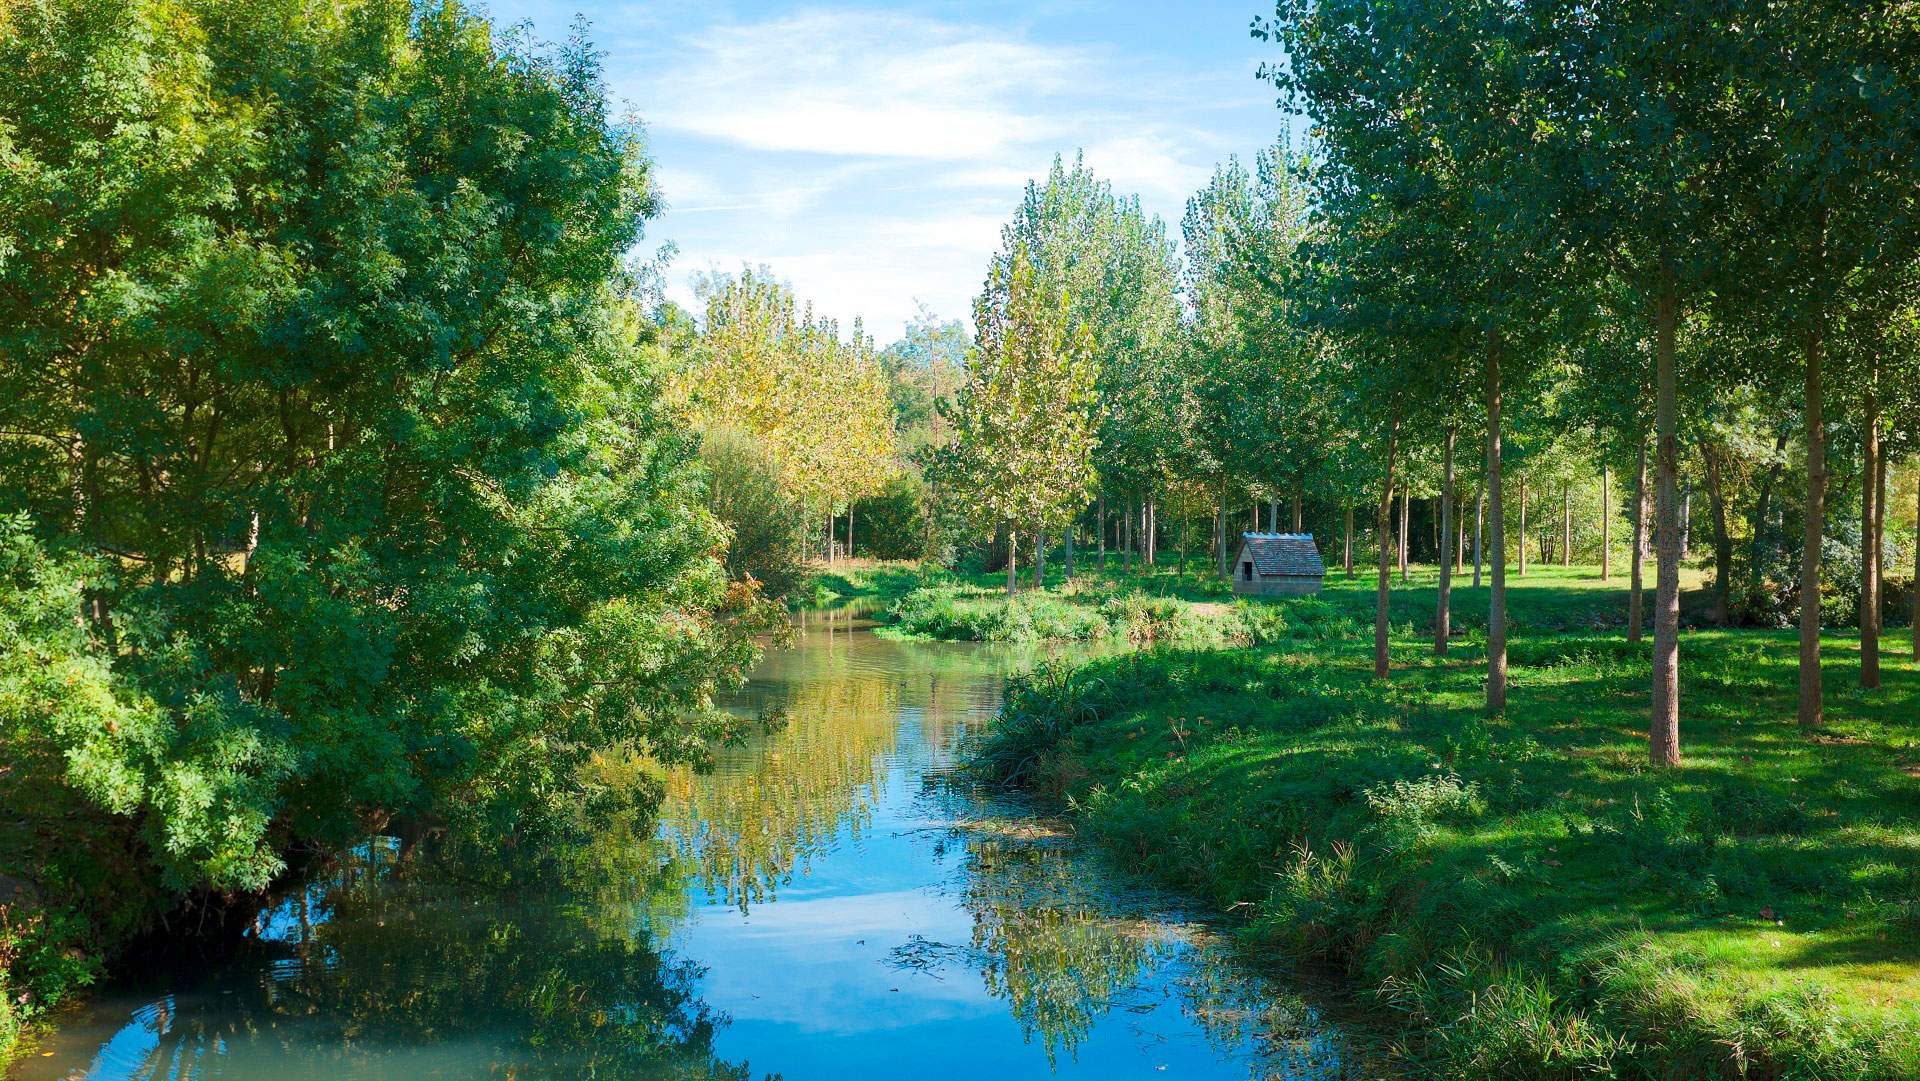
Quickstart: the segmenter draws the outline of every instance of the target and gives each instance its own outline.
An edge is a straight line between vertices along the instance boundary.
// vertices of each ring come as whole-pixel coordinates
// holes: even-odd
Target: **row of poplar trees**
[[[1632,520],[1651,519],[1651,544],[1635,536],[1631,635],[1640,635],[1639,553],[1655,558],[1650,755],[1660,765],[1679,762],[1680,480],[1691,442],[1712,499],[1716,612],[1724,619],[1732,571],[1726,511],[1736,406],[1773,447],[1754,522],[1756,554],[1788,447],[1805,482],[1799,550],[1800,723],[1821,725],[1822,552],[1830,546],[1828,439],[1841,428],[1859,451],[1862,681],[1877,686],[1889,450],[1920,431],[1916,318],[1920,24],[1896,4],[1540,3],[1284,0],[1252,32],[1285,50],[1262,74],[1310,125],[1310,142],[1224,165],[1187,204],[1179,260],[1162,224],[1073,162],[1028,187],[976,306],[980,339],[955,409],[957,442],[943,464],[986,522],[1071,539],[1090,509],[1103,544],[1110,498],[1152,537],[1156,501],[1187,518],[1210,517],[1217,557],[1231,538],[1229,506],[1284,498],[1346,509],[1350,559],[1353,505],[1377,497],[1376,537],[1393,534],[1392,503],[1416,468],[1438,473],[1438,537],[1459,538],[1466,471],[1483,503],[1491,587],[1487,706],[1505,706],[1508,453],[1518,421],[1529,460],[1642,458]],[[1388,544],[1382,543],[1375,665],[1386,676]],[[1435,648],[1446,649],[1450,561],[1443,559]]]
[[[1820,629],[1828,433],[1842,398],[1863,430],[1863,680],[1877,684],[1880,557],[1887,430],[1920,424],[1911,333],[1920,205],[1919,22],[1900,4],[1711,0],[1681,6],[1637,0],[1513,4],[1479,0],[1284,0],[1253,31],[1286,50],[1264,73],[1312,124],[1314,227],[1284,283],[1303,320],[1337,339],[1347,371],[1343,386],[1388,434],[1390,464],[1398,436],[1420,421],[1483,435],[1492,567],[1487,706],[1498,711],[1507,697],[1502,452],[1507,412],[1531,407],[1544,386],[1574,384],[1585,402],[1612,403],[1617,426],[1652,432],[1654,597],[1650,757],[1661,766],[1679,762],[1680,402],[1790,380],[1797,384],[1806,485],[1800,575],[1800,724],[1822,724]],[[1376,672],[1386,675],[1384,624],[1378,638]]]

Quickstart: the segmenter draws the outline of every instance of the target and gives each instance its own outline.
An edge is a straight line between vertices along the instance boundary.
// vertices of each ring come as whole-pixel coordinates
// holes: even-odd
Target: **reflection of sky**
[[[949,963],[922,972],[889,964],[891,952],[916,936],[952,947],[968,946],[974,918],[960,903],[965,845],[931,843],[950,823],[910,775],[951,750],[920,739],[928,710],[917,703],[900,709],[901,749],[920,762],[891,770],[871,822],[856,841],[844,830],[776,900],[742,914],[730,905],[703,905],[675,939],[675,949],[708,969],[700,990],[707,1004],[732,1019],[715,1044],[721,1058],[780,1073],[787,1081],[849,1078],[1120,1077],[1247,1077],[1250,1063],[1224,1063],[1181,1011],[1161,973],[1148,972],[1138,993],[1121,995],[1128,1007],[1111,1010],[1072,1052],[1051,1068],[1039,1043],[1028,1044],[1006,1003],[992,997],[962,948],[943,953]]]
[[[704,968],[697,993],[725,1023],[714,1041],[718,1058],[791,1080],[905,1077],[920,1079],[1321,1077],[1323,1072],[1265,1074],[1247,1047],[1212,1048],[1189,1015],[1194,1001],[1181,987],[1219,957],[1181,947],[1153,951],[1144,970],[1093,1005],[1093,1028],[1061,1038],[1059,1061],[1051,1066],[1039,1035],[1029,1044],[1010,1004],[988,992],[967,899],[1023,897],[1018,860],[973,859],[956,817],[993,815],[997,808],[922,783],[923,775],[952,765],[957,737],[991,708],[1007,658],[977,650],[888,642],[838,627],[830,639],[816,626],[794,650],[768,658],[748,695],[788,696],[809,680],[891,681],[890,712],[883,779],[844,795],[857,809],[836,819],[776,898],[743,909],[698,893],[685,921],[662,930],[673,953]],[[314,953],[276,957],[251,975],[243,964],[193,993],[166,989],[129,1000],[100,999],[86,1019],[63,1028],[51,1046],[65,1053],[21,1064],[16,1081],[154,1081],[216,1076],[246,1081],[498,1077],[517,1032],[481,1040],[462,1035],[347,1034],[326,1012],[307,1013],[297,1005],[336,963],[382,964],[351,952],[369,944],[345,935],[320,938]],[[1150,901],[1129,897],[1088,866],[1071,863],[1054,882],[1068,893],[1042,901],[1137,919],[1153,915]],[[266,979],[290,1007],[262,1028],[224,999],[220,983]],[[297,894],[263,915],[260,938],[292,946],[303,939]],[[395,847],[385,839],[362,853],[372,889],[393,865]],[[1258,984],[1228,975],[1229,999],[1261,996]],[[1099,988],[1111,974],[1073,972],[1064,984]],[[497,903],[477,892],[443,899],[462,908]],[[918,965],[905,964],[893,951],[912,944]],[[318,926],[331,915],[315,902],[309,918]]]

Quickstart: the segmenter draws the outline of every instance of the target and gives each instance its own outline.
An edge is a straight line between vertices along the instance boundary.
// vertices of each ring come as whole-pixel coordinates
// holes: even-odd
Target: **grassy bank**
[[[1457,1077],[1898,1078],[1920,1077],[1920,676],[1908,660],[1890,660],[1884,690],[1859,691],[1854,643],[1837,635],[1826,642],[1829,728],[1811,734],[1794,726],[1794,632],[1689,631],[1683,638],[1683,768],[1656,772],[1644,763],[1648,652],[1623,640],[1618,589],[1559,571],[1512,582],[1514,686],[1505,716],[1487,720],[1479,707],[1484,654],[1477,641],[1485,592],[1461,591],[1463,633],[1445,659],[1413,633],[1428,624],[1431,588],[1396,589],[1393,679],[1372,683],[1368,642],[1344,636],[1292,635],[1246,649],[1148,651],[1043,670],[1013,685],[982,767],[1072,807],[1089,835],[1137,870],[1197,892],[1284,959],[1330,965],[1400,1024],[1415,1072]],[[1320,602],[1291,602],[1352,614],[1371,594],[1336,578]]]

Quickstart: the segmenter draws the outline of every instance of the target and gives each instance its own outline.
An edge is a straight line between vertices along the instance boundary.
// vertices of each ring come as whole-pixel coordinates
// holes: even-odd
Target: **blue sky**
[[[1275,140],[1288,123],[1254,70],[1276,50],[1247,36],[1249,21],[1270,8],[1257,0],[1209,0],[1180,3],[993,2],[875,5],[596,0],[491,0],[485,5],[499,23],[530,22],[537,38],[563,40],[577,12],[588,19],[616,101],[645,121],[668,210],[649,227],[647,245],[677,244],[668,295],[690,303],[689,279],[698,272],[767,263],[820,312],[847,322],[860,315],[882,345],[896,337],[920,301],[943,317],[964,317],[1027,178],[1043,175],[1054,154],[1084,150],[1089,166],[1176,227],[1185,199],[1231,153],[1246,159]]]

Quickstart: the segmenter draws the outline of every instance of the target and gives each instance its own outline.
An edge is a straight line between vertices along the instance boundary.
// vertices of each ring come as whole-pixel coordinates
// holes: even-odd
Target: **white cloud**
[[[858,314],[883,342],[898,333],[922,298],[943,316],[966,318],[992,252],[1029,179],[1044,176],[1054,156],[1084,148],[1090,168],[1176,227],[1186,197],[1229,152],[1249,157],[1281,123],[1269,96],[1252,80],[1246,55],[1212,63],[1149,39],[1099,41],[1100,17],[1054,22],[1050,37],[1032,9],[940,6],[965,16],[804,5],[774,15],[681,1],[642,10],[587,1],[608,54],[608,81],[647,123],[668,211],[649,228],[648,248],[670,239],[681,249],[668,294],[685,302],[691,273],[765,263],[846,326]],[[494,0],[534,17],[548,37],[565,28],[556,15],[576,0]],[[1221,41],[1232,42],[1244,24],[1236,13],[1212,12]]]
[[[731,141],[754,149],[862,156],[968,160],[1012,145],[1059,134],[1060,121],[1032,109],[1035,100],[1069,87],[1092,66],[1083,50],[1035,45],[995,31],[916,16],[815,10],[766,24],[713,26],[687,36],[682,62],[663,74],[650,118],[655,127]]]

